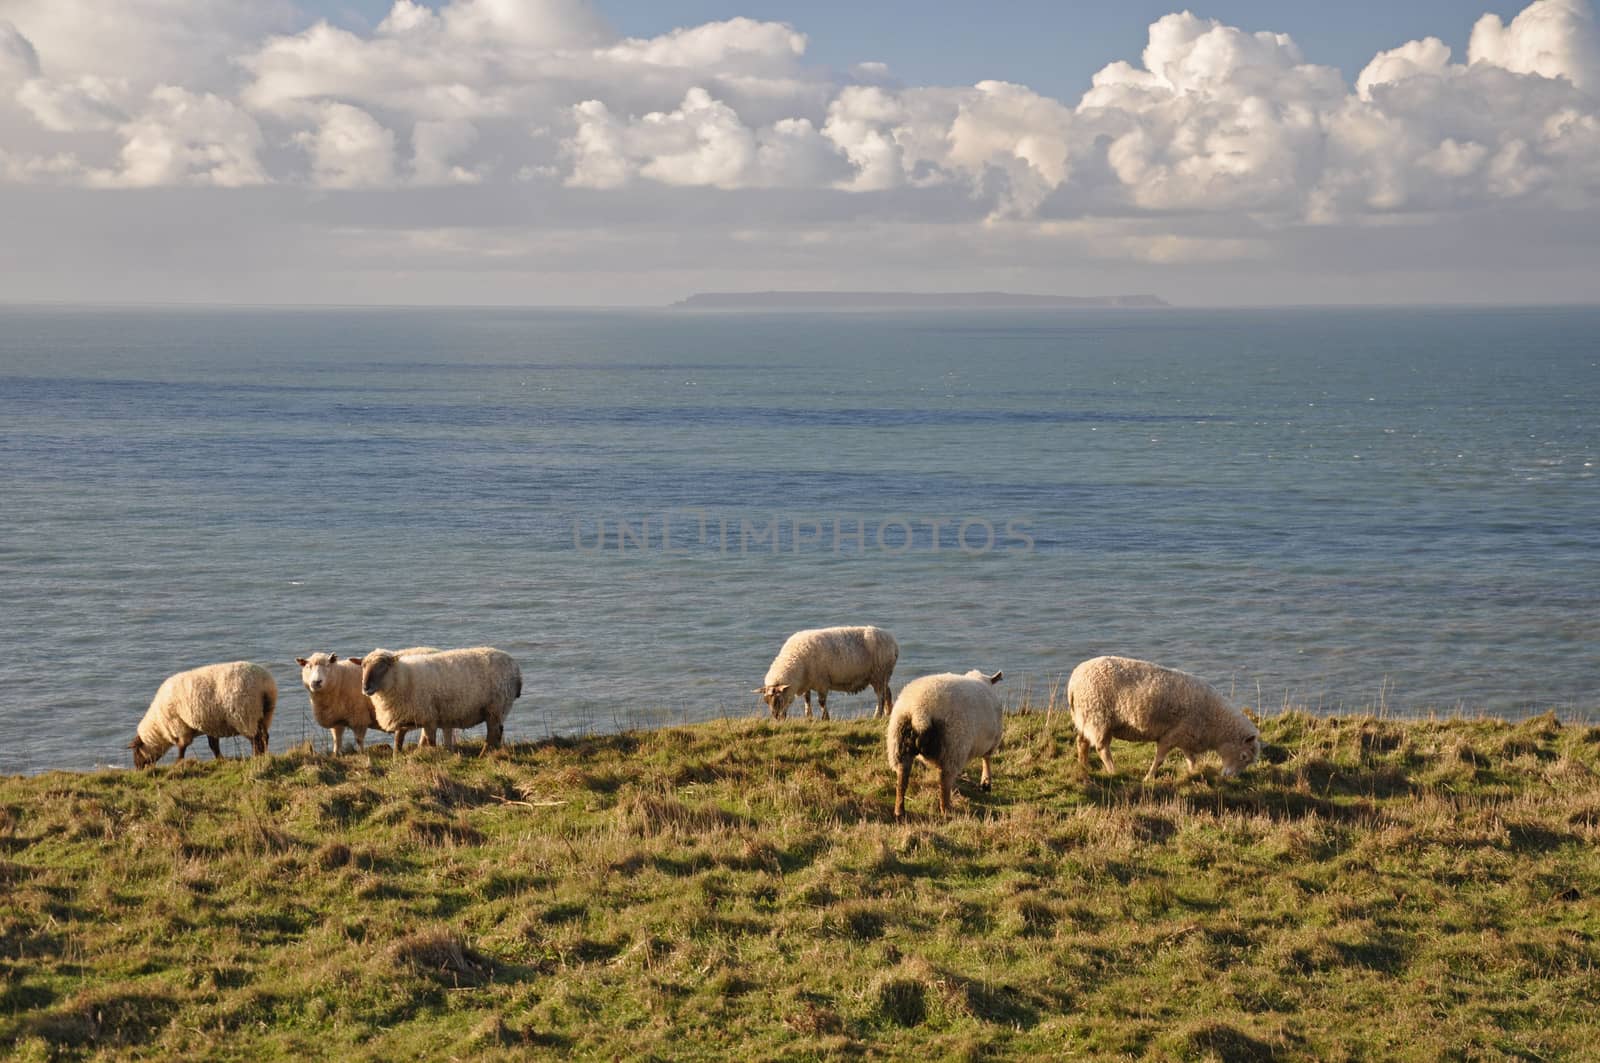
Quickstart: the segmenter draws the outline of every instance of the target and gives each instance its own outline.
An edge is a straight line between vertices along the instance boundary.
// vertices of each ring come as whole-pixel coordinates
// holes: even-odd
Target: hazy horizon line
[[[1109,312],[1155,314],[1174,311],[1273,310],[1477,309],[1490,310],[1543,309],[1600,309],[1600,299],[1589,301],[1400,301],[1388,302],[1178,303],[1161,296],[1169,305],[1161,307],[1074,306],[972,307],[913,307],[895,308],[861,307],[776,308],[766,307],[686,307],[670,303],[529,303],[319,302],[163,300],[13,300],[0,297],[0,309],[162,310],[482,310],[671,312],[675,315],[721,316],[862,314],[947,314],[981,312],[1017,312],[1060,315]],[[908,290],[892,294],[917,295],[973,294],[971,290],[954,291]],[[1010,295],[1051,295],[1053,293],[1002,293]]]

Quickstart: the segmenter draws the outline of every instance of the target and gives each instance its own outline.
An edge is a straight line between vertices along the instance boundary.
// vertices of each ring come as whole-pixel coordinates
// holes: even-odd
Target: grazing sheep
[[[874,718],[886,716],[895,704],[889,682],[898,657],[898,645],[892,634],[880,628],[868,626],[812,629],[795,632],[785,642],[766,673],[763,686],[755,690],[768,706],[774,719],[784,719],[795,695],[804,695],[806,719],[812,718],[811,693],[817,692],[822,720],[830,719],[825,699],[832,689],[853,694],[871,686],[878,696]]]
[[[522,690],[522,678],[516,662],[505,652],[487,646],[438,652],[430,655],[404,655],[377,649],[363,657],[362,691],[372,699],[378,726],[393,733],[396,753],[402,749],[406,731],[415,728],[467,728],[483,722],[487,725],[485,750],[500,746],[506,716]]]
[[[1212,686],[1195,676],[1140,660],[1114,656],[1101,656],[1083,662],[1074,669],[1068,683],[1068,703],[1077,732],[1077,758],[1087,769],[1089,748],[1096,749],[1107,772],[1116,773],[1109,746],[1113,739],[1156,743],[1155,757],[1145,778],[1152,779],[1172,748],[1182,751],[1192,772],[1196,756],[1214,749],[1223,757],[1223,775],[1231,777],[1258,759],[1260,745],[1258,728],[1240,711],[1228,705]]]
[[[250,662],[240,661],[202,666],[170,676],[160,686],[137,729],[136,737],[130,744],[136,769],[155,764],[168,749],[176,744],[180,761],[195,737],[204,733],[215,758],[222,757],[218,738],[239,735],[250,737],[254,754],[266,754],[271,720],[276,706],[277,690],[273,677],[264,667]]]
[[[913,761],[920,760],[940,771],[940,812],[950,813],[953,783],[973,757],[982,757],[981,788],[987,792],[991,787],[990,758],[998,747],[1002,732],[1002,706],[994,687],[1003,677],[1001,671],[989,676],[976,669],[961,675],[950,673],[921,677],[906,685],[892,711],[887,728],[888,762],[897,775],[894,815],[903,820],[905,794]]]

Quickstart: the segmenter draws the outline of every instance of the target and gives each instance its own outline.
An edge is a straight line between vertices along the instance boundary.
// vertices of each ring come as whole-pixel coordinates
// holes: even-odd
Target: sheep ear
[[[991,685],[999,683],[1003,677],[1003,671],[998,671],[988,678],[988,680]]]
[[[772,693],[777,694],[781,694],[787,691],[789,688],[789,684],[775,684],[770,688]]]
[[[308,664],[308,658],[296,658],[296,662],[299,666],[304,667]]]
[[[347,662],[357,666],[361,666],[363,662],[363,658],[357,657],[350,658],[346,658]]]
[[[755,688],[752,692],[760,695],[766,695],[768,692],[768,688],[764,687],[759,688]]]
[[[329,653],[329,664],[337,663],[339,659],[338,660],[337,654]]]

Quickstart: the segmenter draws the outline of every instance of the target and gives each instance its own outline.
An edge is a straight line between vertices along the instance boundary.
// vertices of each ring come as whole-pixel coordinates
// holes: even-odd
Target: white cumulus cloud
[[[427,231],[450,224],[450,247],[460,246],[462,214],[486,226],[549,206],[548,224],[569,224],[554,203],[630,217],[691,201],[705,212],[701,227],[768,236],[794,213],[805,217],[805,249],[842,245],[829,226],[915,223],[1036,237],[1041,247],[1068,238],[1135,262],[1172,264],[1261,259],[1311,233],[1461,223],[1499,211],[1557,212],[1570,218],[1600,206],[1600,32],[1590,0],[1533,0],[1508,20],[1490,13],[1473,23],[1464,56],[1442,43],[1466,24],[1379,50],[1350,83],[1313,46],[1267,27],[1239,27],[1184,11],[1156,19],[1138,56],[1107,62],[1078,98],[1056,98],[999,77],[973,85],[901,84],[870,59],[836,68],[810,61],[802,6],[794,23],[735,16],[641,38],[619,35],[590,0],[396,0],[376,28],[358,31],[307,19],[285,0],[0,0],[0,185],[79,188],[283,186],[373,190],[372,197],[327,197],[345,204],[411,194],[425,216],[395,221]],[[471,211],[460,207],[461,186],[473,186]],[[420,235],[407,246],[438,246]]]
[[[328,103],[323,106],[320,123],[315,129],[299,133],[295,141],[308,153],[314,178],[320,186],[331,188],[383,187],[394,183],[396,150],[394,133],[361,108],[341,103]]]
[[[1473,28],[1468,50],[1468,63],[1486,63],[1515,73],[1534,74],[1548,78],[1565,78],[1580,88],[1594,88],[1600,80],[1600,30],[1587,0],[1537,0],[1506,24],[1496,14],[1485,14]]]
[[[263,183],[267,177],[257,158],[263,140],[255,120],[228,100],[209,94],[197,94],[178,87],[165,86],[152,90],[148,103],[138,116],[117,128],[123,140],[118,169],[93,175],[95,183],[117,186],[144,187],[186,184],[201,184],[233,188]]]

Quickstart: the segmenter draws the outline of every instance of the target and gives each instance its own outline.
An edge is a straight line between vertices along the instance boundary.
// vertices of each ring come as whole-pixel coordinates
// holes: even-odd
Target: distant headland
[[[869,292],[847,291],[765,291],[700,293],[670,305],[674,309],[736,311],[769,310],[938,310],[961,309],[1080,309],[1103,308],[1156,309],[1170,307],[1169,303],[1155,295],[1068,296],[987,292]]]

